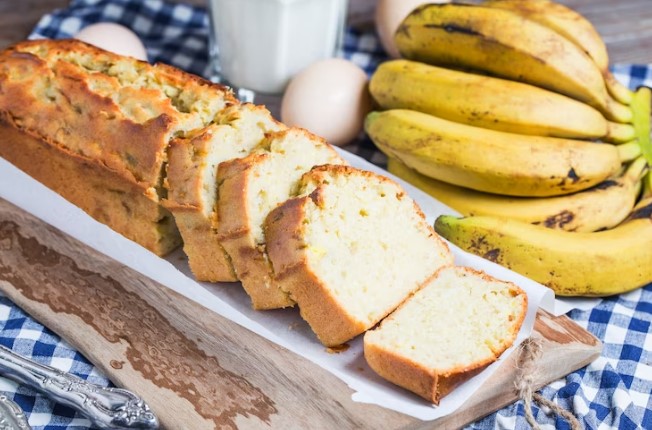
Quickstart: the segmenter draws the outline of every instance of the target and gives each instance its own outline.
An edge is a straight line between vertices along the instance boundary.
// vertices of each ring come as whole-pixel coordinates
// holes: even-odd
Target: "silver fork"
[[[102,429],[158,429],[159,425],[157,418],[142,398],[127,390],[119,388],[108,388],[93,384],[78,377],[49,366],[39,364],[17,354],[4,346],[0,346],[0,373],[15,381],[26,385],[44,394],[54,401],[73,408],[90,420],[95,427]]]
[[[20,406],[10,399],[3,395],[0,395],[0,430],[31,430],[24,413]]]

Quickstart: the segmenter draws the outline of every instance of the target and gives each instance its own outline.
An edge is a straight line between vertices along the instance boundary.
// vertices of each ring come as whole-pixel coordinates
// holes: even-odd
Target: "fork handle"
[[[158,429],[158,420],[143,399],[131,392],[120,388],[108,388],[93,384],[78,377],[55,368],[37,363],[15,353],[11,350],[0,345],[0,373],[13,380],[28,386],[47,396],[54,401],[72,407],[91,421],[95,427],[102,429]]]

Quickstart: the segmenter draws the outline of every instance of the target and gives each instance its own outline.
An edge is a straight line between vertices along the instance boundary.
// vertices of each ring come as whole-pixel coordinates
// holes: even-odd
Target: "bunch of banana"
[[[423,4],[404,19],[394,37],[403,59],[382,63],[370,80],[370,90],[380,111],[369,114],[364,127],[378,148],[388,156],[389,171],[420,188],[467,217],[440,217],[435,228],[441,235],[471,252],[478,253],[550,286],[563,295],[607,295],[635,288],[652,281],[652,251],[639,249],[650,243],[652,227],[649,212],[652,205],[652,143],[650,139],[650,117],[651,89],[643,87],[632,93],[610,74],[606,46],[591,23],[575,11],[549,0],[488,0],[480,4]],[[644,262],[646,269],[633,269]]]

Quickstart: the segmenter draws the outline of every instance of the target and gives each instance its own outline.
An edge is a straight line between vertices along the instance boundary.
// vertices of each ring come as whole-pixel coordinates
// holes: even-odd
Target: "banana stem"
[[[638,142],[642,153],[645,157],[649,165],[652,165],[652,142],[650,136],[650,124],[652,96],[652,90],[648,87],[642,86],[635,92],[632,104],[632,109],[634,116],[633,124],[636,131]]]
[[[646,200],[644,199],[652,198],[652,170],[648,170],[648,171],[644,178],[643,179],[643,189],[642,191],[641,200]]]
[[[626,163],[634,160],[641,155],[641,147],[637,140],[636,140],[618,145],[617,148],[618,152],[621,162]]]

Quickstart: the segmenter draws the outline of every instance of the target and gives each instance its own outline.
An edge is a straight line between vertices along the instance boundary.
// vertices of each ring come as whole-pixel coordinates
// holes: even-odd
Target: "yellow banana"
[[[568,194],[592,187],[613,175],[619,170],[621,163],[619,151],[631,144],[614,145],[575,140],[513,134],[464,125],[411,110],[390,110],[369,113],[365,122],[365,130],[379,149],[389,156],[399,159],[405,164],[425,175],[449,183],[481,191],[518,196],[548,196]]]
[[[550,228],[581,232],[590,232],[614,227],[624,220],[629,214],[634,206],[641,187],[641,179],[647,168],[644,158],[640,158],[633,162],[622,176],[607,180],[587,190],[564,196],[544,198],[523,198],[484,193],[434,180],[418,173],[397,160],[390,158],[387,163],[389,172],[419,188],[465,216],[485,215],[513,219]]]
[[[606,135],[602,140],[606,142],[615,143],[622,143],[630,141],[636,139],[636,132],[634,126],[630,124],[625,124],[607,121],[607,125],[608,129]]]
[[[619,155],[620,160],[624,163],[632,161],[636,159],[642,155],[641,147],[637,139],[633,141],[617,145],[616,148]]]
[[[616,80],[609,68],[609,59],[607,49],[601,37],[593,25],[582,15],[564,5],[548,0],[489,0],[481,4],[484,6],[509,10],[526,18],[537,22],[557,32],[586,52],[592,59],[603,75],[608,91],[617,101],[629,105],[633,97],[633,92]]]
[[[593,233],[580,233],[549,229],[515,220],[486,216],[462,218],[441,215],[435,222],[435,230],[442,236],[461,248],[502,265],[549,287],[562,296],[607,296],[629,291],[652,282],[652,202],[635,212],[632,219],[612,229]]]
[[[603,138],[610,130],[620,141],[635,139],[634,127],[619,124],[615,128],[609,124],[599,111],[586,104],[565,96],[527,84],[507,80],[447,69],[407,60],[396,60],[382,63],[370,79],[370,92],[382,109],[404,108],[431,114],[449,120],[475,126],[516,133],[535,135],[587,139]]]
[[[610,120],[627,123],[632,121],[632,109],[613,100],[608,94],[602,74],[590,57],[574,44],[558,33],[534,21],[527,20],[507,10],[464,4],[427,4],[415,9],[401,24],[395,35],[396,44],[403,57],[431,64],[477,70],[508,79],[525,82],[567,95],[597,108]]]

